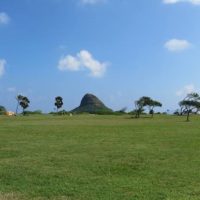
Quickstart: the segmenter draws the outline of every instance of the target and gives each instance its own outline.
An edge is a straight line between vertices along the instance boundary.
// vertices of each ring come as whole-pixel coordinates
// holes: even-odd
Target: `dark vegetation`
[[[28,98],[28,97],[22,95],[18,95],[16,98],[17,102],[16,113],[17,115],[19,106],[21,106],[23,110],[22,114],[23,113],[24,116],[25,114],[25,110],[29,107],[30,101]]]
[[[0,106],[0,115],[5,115],[6,111],[6,108],[4,106]]]
[[[57,113],[61,107],[62,109],[63,103],[63,98],[59,96],[58,95],[55,99],[55,104],[53,105],[55,105],[57,109]]]
[[[41,110],[30,111],[26,110],[28,111],[24,111],[24,115],[39,115],[43,114]]]
[[[109,115],[121,115],[128,114],[136,116],[134,117],[139,119],[141,115],[145,115],[149,114],[153,119],[155,112],[155,108],[158,107],[162,107],[162,103],[158,101],[146,96],[139,98],[139,100],[135,101],[135,108],[134,110],[130,112],[126,112],[127,108],[125,107],[117,111],[114,111],[106,106],[103,102],[94,95],[92,94],[86,94],[82,99],[79,107],[76,108],[70,111],[62,110],[60,109],[62,108],[64,104],[63,102],[63,98],[60,96],[55,97],[55,102],[54,104],[56,108],[56,112],[51,112],[48,114],[59,115],[85,114],[88,113],[88,114]],[[174,115],[186,115],[187,117],[187,121],[189,121],[190,115],[191,114],[199,114],[200,110],[200,98],[199,94],[195,93],[190,93],[179,103],[180,109],[181,110],[177,109],[174,113]],[[19,95],[16,98],[17,101],[16,114],[18,114],[18,110],[20,105],[22,108],[22,113],[23,115],[42,114],[42,110],[30,111],[25,110],[29,107],[30,101],[27,96]],[[0,106],[0,113],[1,115],[6,113],[6,109],[2,106]],[[167,112],[162,112],[162,114],[167,114]],[[156,114],[161,114],[161,112],[157,112]]]
[[[157,101],[152,99],[149,97],[143,96],[145,97],[141,97],[139,100],[135,101],[135,116],[136,118],[140,118],[140,116],[144,111],[146,107],[147,107],[149,111],[149,115],[150,113],[153,118],[154,113],[154,108],[157,107],[162,107],[162,104],[161,103]]]

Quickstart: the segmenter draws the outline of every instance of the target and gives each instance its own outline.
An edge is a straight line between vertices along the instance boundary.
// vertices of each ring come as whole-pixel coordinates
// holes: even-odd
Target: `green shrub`
[[[4,106],[0,106],[0,115],[5,115],[6,113],[6,108]]]
[[[34,111],[24,111],[24,115],[41,115],[42,113],[42,111],[40,110],[36,110]]]

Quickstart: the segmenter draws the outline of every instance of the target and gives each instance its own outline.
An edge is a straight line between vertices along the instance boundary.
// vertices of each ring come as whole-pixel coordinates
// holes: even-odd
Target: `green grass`
[[[39,200],[47,199],[64,200],[196,200],[200,199],[200,117],[191,117],[191,122],[185,122],[185,117],[165,116],[157,116],[153,119],[148,118],[138,119],[131,119],[127,116],[106,116],[82,115],[70,117],[45,116],[9,117],[0,117],[0,200],[28,200],[32,199]]]

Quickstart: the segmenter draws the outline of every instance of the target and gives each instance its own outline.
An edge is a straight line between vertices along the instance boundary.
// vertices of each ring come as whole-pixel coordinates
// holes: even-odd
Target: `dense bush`
[[[40,110],[36,110],[34,111],[24,111],[24,115],[41,115],[42,113],[42,111]]]
[[[4,106],[0,106],[0,115],[4,115],[6,112],[6,108]]]
[[[51,112],[48,114],[57,115],[69,115],[69,112],[65,110],[62,110],[58,112]]]

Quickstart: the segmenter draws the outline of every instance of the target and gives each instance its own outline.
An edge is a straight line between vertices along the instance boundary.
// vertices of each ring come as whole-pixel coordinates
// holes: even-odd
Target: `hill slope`
[[[79,107],[78,107],[71,111],[75,113],[86,113],[84,112],[94,114],[106,113],[110,113],[113,111],[110,108],[106,107],[102,101],[98,99],[95,95],[91,94],[86,94],[82,99]]]

